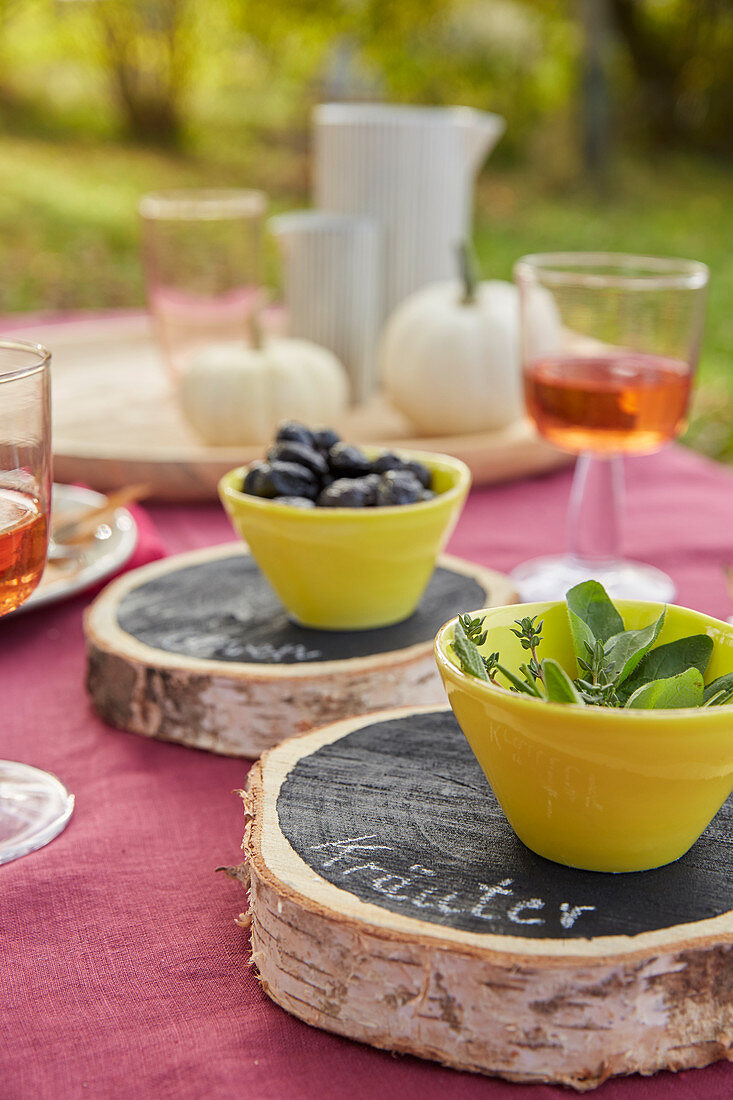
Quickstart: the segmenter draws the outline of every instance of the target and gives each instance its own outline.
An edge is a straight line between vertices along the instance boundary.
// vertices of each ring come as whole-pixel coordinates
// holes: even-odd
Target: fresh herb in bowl
[[[621,615],[600,583],[591,579],[572,588],[565,596],[578,673],[574,678],[555,658],[539,656],[543,625],[537,616],[516,619],[514,633],[529,658],[519,666],[519,676],[501,664],[499,651],[484,654],[481,650],[488,638],[483,619],[460,614],[453,633],[452,648],[463,672],[511,691],[552,702],[611,708],[664,709],[707,707],[733,702],[733,673],[724,674],[705,686],[704,677],[713,649],[713,640],[706,634],[696,634],[654,647],[664,623],[665,611],[653,623],[639,630],[625,630]]]
[[[451,708],[513,829],[525,844],[544,858],[589,871],[632,872],[658,867],[680,857],[696,841],[733,790],[733,706],[719,705],[733,700],[733,626],[690,609],[648,601],[619,601],[614,605],[599,584],[586,582],[569,591],[566,601],[490,608],[448,621],[436,637],[435,656]]]

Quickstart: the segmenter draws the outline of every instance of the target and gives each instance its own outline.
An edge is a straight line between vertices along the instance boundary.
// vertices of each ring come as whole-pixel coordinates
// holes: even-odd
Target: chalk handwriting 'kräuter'
[[[382,865],[380,853],[398,851],[392,845],[380,843],[375,833],[312,845],[309,850],[317,854],[315,862],[323,870],[338,868],[328,876],[343,879],[346,889],[353,889],[351,883],[358,882],[362,891],[366,889],[391,901],[402,902],[417,911],[432,910],[445,915],[460,914],[486,922],[487,931],[491,931],[491,923],[502,917],[518,927],[518,935],[522,926],[559,925],[560,932],[572,930],[583,914],[595,911],[594,905],[579,905],[566,901],[550,908],[541,897],[524,897],[518,894],[514,879],[506,877],[492,883],[479,883],[475,898],[458,898],[456,893],[441,888],[438,872],[421,864],[412,864],[406,872],[396,872]]]

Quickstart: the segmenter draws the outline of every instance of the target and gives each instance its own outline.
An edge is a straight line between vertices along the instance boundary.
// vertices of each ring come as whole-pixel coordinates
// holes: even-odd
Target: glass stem
[[[621,543],[621,518],[623,511],[624,485],[623,455],[602,456],[591,453],[582,453],[577,460],[571,492],[568,517],[568,542],[570,554],[573,558],[591,568],[595,565],[606,565],[619,560]]]

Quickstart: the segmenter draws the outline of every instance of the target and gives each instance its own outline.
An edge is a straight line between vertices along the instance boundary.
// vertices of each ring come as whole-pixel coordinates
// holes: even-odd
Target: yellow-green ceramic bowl
[[[384,626],[403,620],[414,612],[433,572],[435,562],[456,523],[470,486],[470,472],[463,462],[449,456],[419,452],[400,452],[405,458],[417,459],[431,469],[434,499],[410,505],[360,509],[340,508],[301,509],[248,495],[240,491],[246,466],[227,473],[219,483],[219,495],[236,531],[247,542],[255,560],[292,617],[305,626],[324,629],[355,630]]]
[[[693,845],[733,790],[733,705],[698,709],[645,710],[586,707],[545,702],[495,687],[461,672],[450,647],[455,623],[452,619],[436,637],[436,658],[452,709],[515,833],[532,851],[559,863],[592,871],[623,872],[651,869],[678,859]],[[502,663],[514,672],[528,657],[509,629],[518,617],[538,615],[545,621],[540,655],[552,655],[574,676],[577,671],[565,604],[539,603],[477,611],[488,631],[484,652],[500,651]],[[714,640],[714,651],[705,676],[707,682],[733,670],[733,626],[693,611],[669,605],[657,645],[702,632]],[[639,629],[656,620],[664,606],[656,603],[615,601],[627,629]]]

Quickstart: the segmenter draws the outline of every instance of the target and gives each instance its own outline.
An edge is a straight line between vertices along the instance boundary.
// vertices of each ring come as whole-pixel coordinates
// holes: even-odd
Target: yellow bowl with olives
[[[434,572],[436,560],[455,526],[470,486],[470,472],[464,463],[452,457],[430,452],[397,451],[397,456],[376,447],[357,449],[364,462],[356,477],[342,477],[337,460],[345,453],[337,450],[332,461],[328,457],[337,443],[320,451],[330,463],[328,475],[320,475],[326,486],[312,485],[304,475],[287,471],[273,487],[286,490],[280,497],[273,494],[272,469],[281,460],[277,457],[229,471],[219,482],[219,495],[232,523],[292,618],[305,627],[336,630],[361,630],[391,625],[413,614]],[[423,481],[408,504],[392,503],[411,482],[390,467],[377,474],[373,468],[386,453],[404,464],[419,464]],[[375,493],[382,483],[381,501],[364,506],[342,504],[354,498],[354,484],[371,477]],[[301,453],[276,446],[267,455]],[[250,490],[263,486],[273,496],[260,496]],[[296,495],[305,490],[310,496]]]

